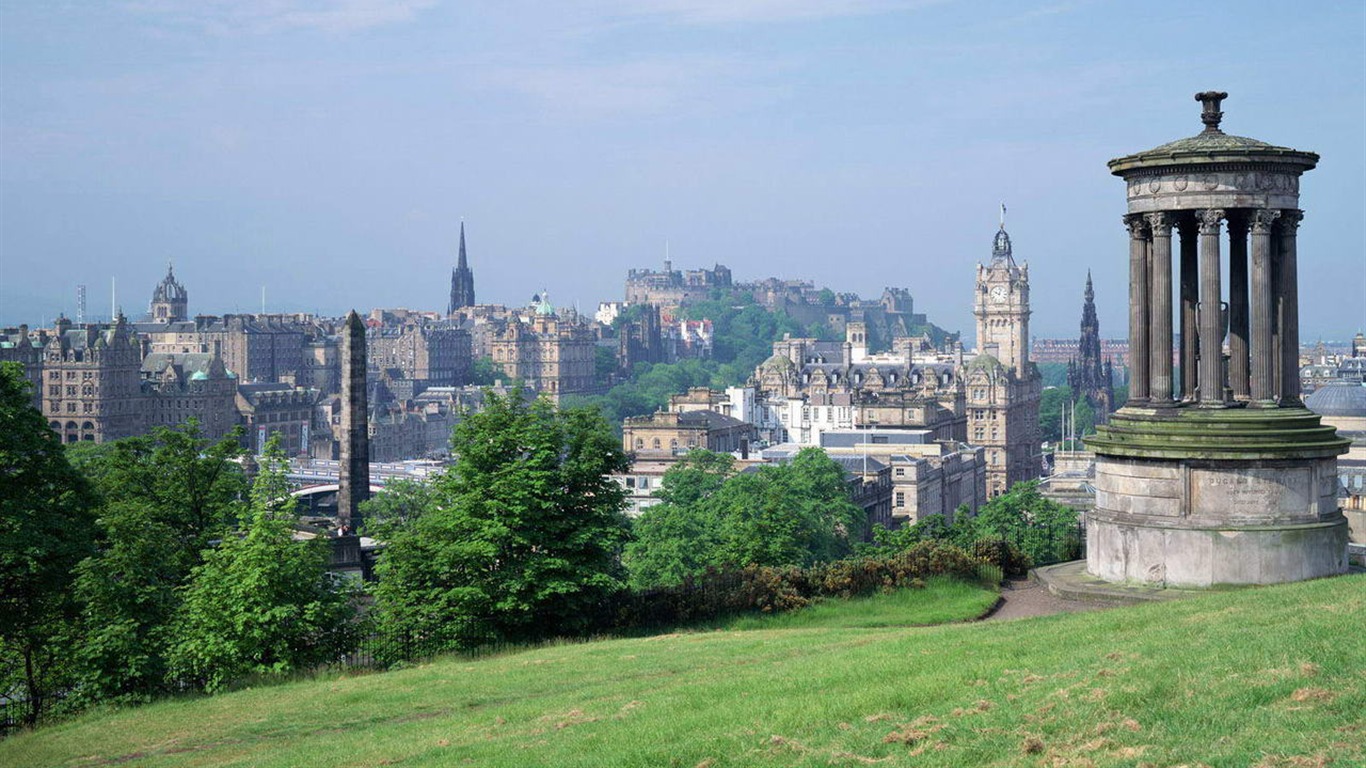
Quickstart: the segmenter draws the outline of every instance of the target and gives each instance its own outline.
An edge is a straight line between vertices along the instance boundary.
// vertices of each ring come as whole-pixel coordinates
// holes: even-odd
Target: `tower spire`
[[[462,219],[460,227],[458,262],[457,269],[468,269],[466,250],[465,233],[464,221]]]
[[[460,230],[457,267],[452,271],[450,294],[447,314],[452,317],[458,310],[475,305],[475,297],[473,275],[468,263],[464,223],[462,218]]]

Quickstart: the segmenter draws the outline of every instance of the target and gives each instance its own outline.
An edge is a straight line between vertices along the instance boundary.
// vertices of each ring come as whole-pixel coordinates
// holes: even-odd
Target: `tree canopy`
[[[636,540],[627,546],[625,560],[636,588],[675,584],[710,567],[806,565],[838,558],[850,553],[867,526],[866,516],[850,499],[843,469],[818,448],[803,449],[789,462],[731,475],[731,458],[701,450],[693,451],[665,473],[659,493],[662,502],[645,510],[635,523]]]
[[[242,535],[228,534],[217,548],[205,552],[202,563],[194,568],[176,612],[173,643],[169,660],[173,676],[213,691],[251,674],[281,674],[333,660],[354,647],[357,630],[351,592],[326,572],[329,549],[326,540],[294,541],[295,507],[285,480],[287,462],[276,435],[268,442],[252,492],[250,520]]]
[[[37,722],[65,666],[67,646],[76,609],[71,589],[76,565],[93,551],[95,497],[87,482],[69,463],[59,439],[31,403],[29,385],[18,363],[0,363],[0,617],[0,682],[5,686],[0,692],[25,703],[27,722]]]
[[[596,602],[624,585],[618,554],[629,533],[623,512],[625,491],[607,475],[627,469],[627,460],[610,428],[596,411],[577,409],[558,411],[545,399],[529,401],[519,389],[504,396],[489,392],[483,411],[466,416],[455,429],[451,445],[456,465],[432,482],[430,506],[408,524],[394,527],[378,569],[377,599],[380,630],[391,647],[403,647],[412,656],[461,649],[494,640],[520,639],[581,630]]]
[[[82,605],[82,639],[76,651],[82,666],[82,695],[95,700],[142,700],[166,687],[166,657],[171,641],[171,620],[181,603],[182,588],[212,542],[223,537],[241,515],[248,484],[237,459],[243,454],[234,433],[215,443],[202,437],[195,420],[176,429],[157,427],[152,433],[74,452],[79,465],[93,480],[101,500],[98,551],[79,565],[75,592]]]

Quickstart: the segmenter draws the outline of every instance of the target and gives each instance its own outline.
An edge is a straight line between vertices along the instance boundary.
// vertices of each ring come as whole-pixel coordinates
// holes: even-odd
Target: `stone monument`
[[[353,309],[348,315],[343,326],[341,345],[341,433],[339,462],[338,527],[354,528],[360,521],[359,504],[370,497],[367,388],[366,327]]]
[[[1302,218],[1298,196],[1301,175],[1317,166],[1318,155],[1227,134],[1220,130],[1222,92],[1197,93],[1205,129],[1198,135],[1110,161],[1109,169],[1127,183],[1130,279],[1130,392],[1128,401],[1086,444],[1097,455],[1095,508],[1087,520],[1087,572],[1101,579],[1177,587],[1279,583],[1345,572],[1347,524],[1336,502],[1337,458],[1349,445],[1300,401],[1296,230]],[[1180,328],[1180,350],[1173,351],[1173,327]],[[1227,276],[1222,272],[1224,242],[1227,246]],[[1173,356],[1179,359],[1179,377],[1174,377]],[[1172,286],[1175,261],[1180,284]]]

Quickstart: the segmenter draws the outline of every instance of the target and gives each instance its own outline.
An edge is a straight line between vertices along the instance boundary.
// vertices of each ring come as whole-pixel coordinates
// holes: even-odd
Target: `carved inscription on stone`
[[[1217,471],[1198,469],[1192,470],[1192,489],[1196,514],[1205,516],[1246,517],[1283,517],[1287,515],[1305,516],[1311,512],[1310,497],[1310,470],[1306,468],[1284,469],[1248,469]]]

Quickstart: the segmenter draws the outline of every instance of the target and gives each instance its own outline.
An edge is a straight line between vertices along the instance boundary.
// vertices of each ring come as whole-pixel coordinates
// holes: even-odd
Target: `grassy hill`
[[[0,765],[505,766],[864,766],[868,765],[1275,766],[1362,765],[1366,760],[1366,576],[1354,576],[1279,587],[1217,593],[1176,602],[1035,619],[922,628],[822,626],[710,631],[547,647],[473,661],[450,659],[392,673],[309,681],[93,715],[0,742]]]

